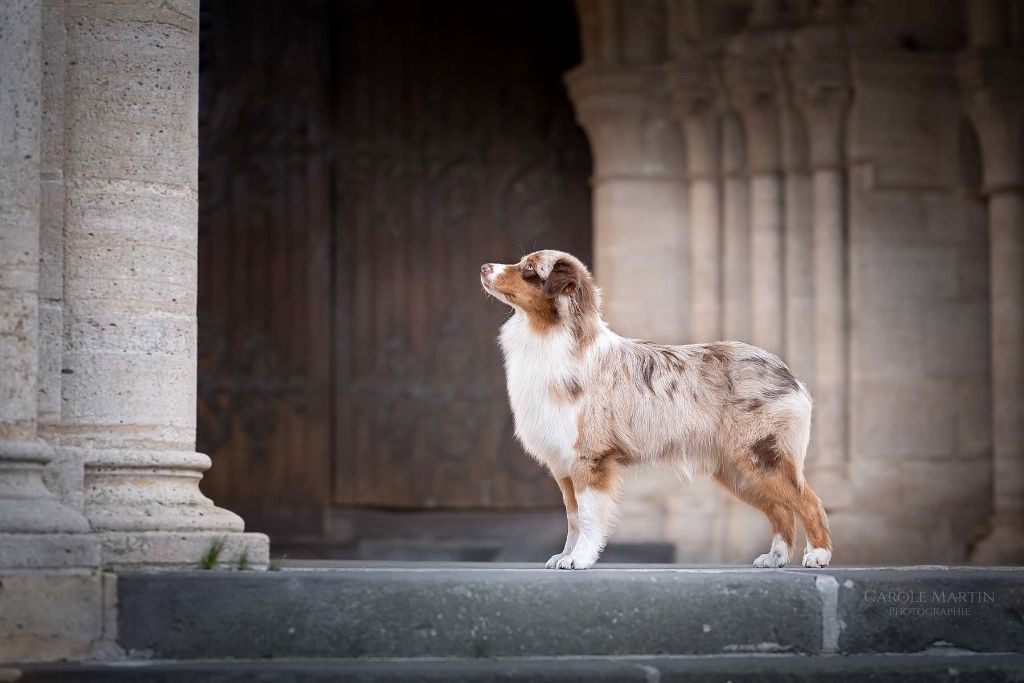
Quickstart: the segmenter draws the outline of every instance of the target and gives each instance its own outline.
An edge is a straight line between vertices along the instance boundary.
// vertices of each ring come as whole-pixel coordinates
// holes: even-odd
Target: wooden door
[[[210,455],[214,464],[201,486],[219,504],[243,515],[249,529],[271,533],[274,538],[319,536],[330,497],[331,399],[333,192],[332,105],[329,3],[322,0],[295,0],[288,2],[235,2],[231,0],[203,0],[201,7],[199,132],[199,348],[197,449]]]
[[[589,154],[583,133],[575,124],[561,77],[579,58],[573,10],[569,2],[402,1],[343,4],[337,21],[336,178],[335,326],[334,499],[337,504],[419,508],[521,508],[558,503],[558,495],[547,474],[515,443],[496,335],[509,310],[483,294],[477,281],[481,262],[509,262],[536,248],[559,248],[590,260]]]
[[[324,509],[334,504],[402,508],[521,508],[559,504],[556,488],[514,441],[495,336],[507,310],[481,293],[477,278],[481,262],[514,260],[525,250],[548,247],[570,250],[587,260],[590,250],[589,151],[575,122],[560,75],[579,61],[576,26],[571,1],[366,0],[202,1],[200,96],[200,330],[198,447],[215,461],[202,486],[219,504],[242,513],[250,529],[272,533],[274,540],[323,538]]]

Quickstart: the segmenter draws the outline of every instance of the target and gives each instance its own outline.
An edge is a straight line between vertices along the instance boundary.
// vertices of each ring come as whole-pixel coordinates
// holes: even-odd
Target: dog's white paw
[[[545,569],[552,569],[557,568],[557,562],[566,556],[562,553],[559,553],[552,556],[545,564]]]
[[[828,566],[830,562],[832,554],[829,550],[822,548],[809,548],[803,558],[803,566],[810,568],[823,568]]]
[[[789,558],[788,553],[774,550],[761,555],[753,561],[753,566],[757,568],[776,568],[785,567],[789,562]]]
[[[558,559],[555,566],[559,569],[576,569],[578,570],[591,568],[596,560],[592,560],[588,561],[584,558],[578,557],[570,554]]]

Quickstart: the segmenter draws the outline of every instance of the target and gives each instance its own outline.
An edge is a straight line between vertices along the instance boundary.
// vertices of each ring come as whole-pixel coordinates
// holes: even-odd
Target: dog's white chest
[[[560,386],[572,375],[573,363],[571,338],[563,334],[551,334],[539,337],[530,330],[524,316],[516,314],[503,326],[500,339],[505,358],[506,375],[509,398],[515,421],[516,435],[531,455],[549,466],[556,475],[564,476],[573,456],[573,446],[577,437],[578,406],[556,398],[551,388]]]

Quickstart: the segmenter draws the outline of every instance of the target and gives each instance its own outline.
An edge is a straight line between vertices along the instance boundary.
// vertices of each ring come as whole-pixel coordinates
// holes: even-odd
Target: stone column
[[[959,73],[971,119],[980,140],[983,159],[983,191],[988,199],[993,426],[993,510],[990,533],[980,542],[971,558],[974,562],[990,564],[1024,564],[1024,95],[1024,64],[1019,45],[1007,45],[1008,16],[1005,2],[966,2],[971,31],[971,48],[960,58]]]
[[[52,450],[37,437],[37,396],[39,353],[39,311],[40,173],[42,115],[42,8],[40,0],[13,0],[0,4],[0,64],[4,65],[0,85],[0,568],[83,566],[95,565],[99,558],[89,537],[76,533],[89,530],[83,516],[61,504],[43,483],[43,467],[52,459]]]
[[[566,75],[566,80],[579,120],[590,140],[594,163],[593,202],[595,273],[604,290],[605,317],[619,333],[679,344],[687,338],[688,294],[686,208],[684,193],[684,162],[681,137],[672,114],[661,65],[652,60],[640,64],[602,63],[595,57]],[[595,48],[594,53],[607,56],[615,50]],[[617,35],[614,31],[598,31],[598,36]]]
[[[711,66],[696,46],[687,46],[679,50],[667,69],[668,80],[673,99],[676,116],[680,124],[686,148],[686,177],[688,192],[688,217],[690,268],[690,337],[695,343],[722,339],[722,236],[720,216],[720,185],[718,105],[711,84]]]
[[[749,198],[749,190],[746,172],[746,154],[742,125],[736,116],[730,113],[724,116],[721,123],[722,132],[720,153],[722,162],[723,277],[724,337],[730,340],[751,342],[751,304]]]
[[[195,564],[211,547],[223,545],[219,561],[235,563],[243,556],[255,567],[267,562],[268,540],[261,534],[242,534],[242,519],[217,507],[199,491],[198,483],[211,461],[195,451],[196,381],[198,0],[154,5],[83,0],[68,4],[65,127],[64,294],[61,417],[53,436],[65,456],[85,462],[85,514],[102,543],[103,563],[118,566]]]
[[[850,496],[846,483],[848,400],[847,296],[845,254],[845,130],[850,88],[847,64],[843,54],[843,33],[838,18],[829,13],[837,3],[824,2],[819,6],[818,23],[798,32],[794,38],[794,54],[789,68],[796,96],[807,127],[813,213],[813,257],[815,414],[812,426],[812,456],[808,461],[809,474],[817,492],[834,507],[842,507]]]
[[[60,425],[61,403],[63,332],[63,242],[65,198],[64,193],[64,90],[66,74],[66,2],[62,0],[42,0],[43,12],[42,135],[40,237],[38,426],[40,438],[50,443],[56,443],[55,432]],[[45,480],[62,501],[80,512],[83,508],[83,462],[56,450],[54,459],[47,467]]]
[[[743,122],[746,141],[746,159],[749,182],[750,215],[751,338],[753,343],[777,354],[784,354],[783,222],[784,216],[781,145],[782,137],[778,97],[778,67],[785,36],[773,27],[778,23],[778,3],[773,0],[759,0],[754,3],[749,27],[730,41],[726,63],[726,79],[733,103]]]
[[[786,101],[781,112],[785,215],[784,244],[785,320],[785,360],[796,376],[813,388],[814,360],[813,230],[813,209],[811,183],[807,167],[806,135],[802,118],[792,101]]]

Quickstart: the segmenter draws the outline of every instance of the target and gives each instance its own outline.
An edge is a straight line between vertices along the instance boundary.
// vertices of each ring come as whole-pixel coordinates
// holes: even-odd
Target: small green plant
[[[210,570],[215,568],[226,545],[226,541],[223,537],[213,541],[200,560],[200,568],[206,570]]]
[[[284,554],[279,557],[270,559],[268,565],[268,571],[280,571],[282,566],[282,562],[288,557]]]
[[[115,570],[114,566],[110,564],[107,564],[102,567],[102,572],[105,573],[113,573],[116,571]]]
[[[244,549],[239,556],[237,562],[237,569],[240,571],[248,571],[251,567],[247,549]]]

